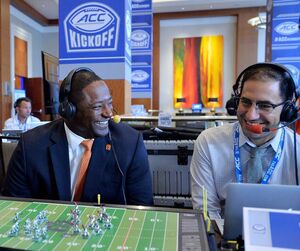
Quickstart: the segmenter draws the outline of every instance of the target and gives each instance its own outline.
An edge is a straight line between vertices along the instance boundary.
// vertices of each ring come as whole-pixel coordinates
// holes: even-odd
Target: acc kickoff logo
[[[293,22],[284,22],[279,24],[275,27],[275,31],[280,34],[283,35],[291,35],[298,32],[299,31],[298,24],[299,23]]]
[[[102,51],[113,51],[117,49],[118,36],[119,32],[120,19],[114,10],[105,4],[92,2],[81,5],[71,11],[64,21],[64,29],[66,40],[67,52],[79,52]]]
[[[150,40],[150,36],[146,31],[142,30],[133,30],[131,36],[131,48],[134,49],[148,49],[149,47]]]
[[[139,82],[137,83],[143,82],[149,78],[149,74],[146,72],[142,70],[134,70],[136,71],[132,71],[131,77],[133,82]]]

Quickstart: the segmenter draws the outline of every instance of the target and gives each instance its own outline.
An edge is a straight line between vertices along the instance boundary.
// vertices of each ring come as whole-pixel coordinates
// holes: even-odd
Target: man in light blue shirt
[[[298,108],[295,103],[298,95],[295,83],[289,71],[281,65],[263,63],[250,66],[240,74],[233,88],[237,114],[238,122],[215,128],[211,128],[201,133],[196,141],[191,166],[191,181],[193,208],[202,209],[203,203],[203,188],[207,189],[208,195],[208,210],[211,218],[219,218],[222,206],[226,197],[226,188],[229,183],[234,182],[285,184],[296,185],[299,181],[294,156],[294,142],[299,153],[300,139],[298,135],[295,143],[292,129],[283,126],[282,122],[290,124],[298,118]],[[252,156],[252,148],[262,150],[260,177],[255,181],[250,177],[253,170],[257,174],[256,166],[251,166],[247,163]],[[296,164],[300,167],[300,157]]]
[[[12,117],[5,121],[4,128],[4,129],[19,130],[27,131],[27,130],[31,129],[31,124],[36,122],[40,122],[41,121],[37,118],[31,115],[32,107],[32,103],[30,99],[26,97],[22,97],[22,98],[17,99],[14,104],[15,112],[15,116]]]

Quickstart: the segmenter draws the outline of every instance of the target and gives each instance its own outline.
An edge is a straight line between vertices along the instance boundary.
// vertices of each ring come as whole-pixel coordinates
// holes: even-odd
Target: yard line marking
[[[8,216],[11,212],[12,211],[8,208],[7,212],[6,213],[1,215],[0,220],[1,221],[2,219],[7,217],[7,214]],[[20,209],[20,206],[24,205],[22,204],[24,203],[21,202],[17,203],[17,206],[19,203],[19,206],[16,207],[15,205],[14,208],[18,208],[19,209],[15,211],[21,210]],[[11,206],[11,204],[16,204],[16,203],[10,202],[5,208],[1,209],[1,211],[6,208]],[[8,220],[7,222],[9,222]],[[3,223],[2,225],[4,225]]]
[[[122,217],[122,221],[120,221],[120,223],[117,229],[116,230],[116,231],[110,244],[107,250],[110,250],[112,244],[113,244],[115,237],[116,239],[117,233],[122,223],[123,219],[126,214],[126,212],[128,212],[125,208],[124,212],[125,211]],[[116,213],[117,209],[113,209],[115,210],[113,214],[114,215]]]
[[[120,224],[121,226],[121,223],[125,214],[125,211],[124,214],[123,214],[119,225],[118,228],[117,228],[115,233],[118,233],[116,232],[118,231]],[[103,233],[100,239],[97,244],[98,245],[99,245],[104,237],[105,233]],[[117,210],[118,209],[113,209],[114,211],[112,215],[113,216],[116,214]],[[113,240],[112,240],[110,245],[112,244],[114,239],[116,236],[116,234],[115,234],[113,238]],[[95,250],[97,249],[97,245],[94,249]],[[109,249],[110,248],[106,249],[109,250]],[[106,229],[105,232],[107,231]]]
[[[28,203],[28,204],[23,202],[21,202],[17,204],[21,204],[18,206],[22,206],[26,205],[27,206],[21,209],[22,210],[21,212],[27,208],[31,206],[32,205]],[[9,239],[5,241],[0,245],[4,245],[11,242],[13,242],[16,240],[13,238],[9,238]],[[5,223],[5,225],[9,223],[11,220],[12,219],[8,219]],[[17,242],[14,246],[18,245],[23,242],[21,241],[19,242]]]
[[[41,203],[33,202],[32,205],[35,205],[34,209],[38,208],[39,206],[43,206],[47,203]],[[34,244],[32,239],[30,244],[29,242],[29,245],[25,248],[27,249],[33,246],[35,243]],[[45,208],[42,210],[47,210],[48,212],[47,208],[51,205],[52,207],[52,204],[47,204]],[[49,241],[50,241],[56,233],[55,233],[51,235],[52,236],[47,239]],[[35,212],[30,212],[26,215],[29,216],[31,215],[29,214],[35,214]],[[64,209],[58,216],[59,217],[64,211]],[[54,211],[58,206],[57,204],[56,207],[55,206]],[[51,215],[47,216],[49,217],[49,218],[53,216]],[[19,247],[19,244],[23,244],[22,243],[21,241],[18,245]],[[44,245],[43,243],[43,246],[47,244],[46,242]],[[56,217],[54,220],[57,219],[57,216]],[[23,249],[24,249],[24,247],[20,248]],[[37,249],[40,250],[41,250],[41,248]],[[32,218],[32,219],[33,220],[35,217]],[[26,210],[28,210],[27,208]]]
[[[137,243],[136,241],[135,251],[137,247],[140,239],[141,237],[142,232],[144,227],[146,215],[148,213],[146,212],[147,213],[143,212],[144,214],[142,227],[141,227],[138,239]]]
[[[177,219],[177,224],[176,222],[177,228],[176,226],[177,231],[176,236],[178,237],[179,235],[179,223],[180,225],[179,220],[179,214],[176,215]],[[177,249],[179,248],[179,244],[178,241],[179,243],[179,238],[177,238],[176,239],[177,245]]]
[[[165,235],[166,237],[166,232],[168,224],[168,217],[170,217],[170,216],[168,213],[166,216],[166,223],[164,227],[164,231],[163,238],[164,239],[163,243],[162,250],[164,250],[166,240]]]
[[[153,227],[150,241],[148,249],[150,250],[150,249],[152,245],[154,233],[155,228],[157,220],[157,213],[158,215],[157,211],[155,214],[155,218]]]
[[[57,233],[58,232],[54,232],[54,234],[52,234],[50,238],[48,240],[50,241]],[[59,217],[65,210],[61,210],[63,211],[59,214],[59,216],[54,219],[55,222],[58,217],[59,219]],[[37,250],[42,250],[44,246],[48,245],[47,244],[46,242],[43,246],[42,245],[40,249]],[[52,211],[56,210],[59,206],[60,205],[56,205]],[[51,205],[50,203],[49,207]],[[49,215],[49,217],[48,220],[50,217]]]
[[[122,247],[124,247],[126,243],[129,236],[129,234],[131,230],[132,226],[135,221],[132,220],[130,224],[130,226],[127,232],[127,234],[123,242]],[[135,210],[134,213],[133,217],[135,217],[135,216],[137,212],[137,210]],[[123,249],[124,248],[120,249],[123,250]]]
[[[59,247],[60,243],[64,242],[65,240],[66,239],[62,238],[61,239],[56,245],[53,250],[55,250]],[[69,209],[70,211],[71,206],[69,206],[65,209]],[[85,210],[85,209],[81,212],[81,216]],[[75,241],[78,237],[77,235],[75,238]],[[69,246],[68,248],[70,248]],[[65,210],[64,211],[65,213]]]

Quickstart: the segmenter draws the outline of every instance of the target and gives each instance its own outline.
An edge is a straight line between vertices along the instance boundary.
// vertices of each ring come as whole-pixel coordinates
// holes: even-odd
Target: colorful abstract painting
[[[184,38],[177,38],[173,40],[173,68],[174,90],[174,108],[191,108],[193,104],[203,103],[203,107],[212,107],[208,100],[210,98],[219,100],[213,104],[216,107],[222,107],[223,91],[223,36],[219,35],[216,36],[208,36]],[[179,98],[185,98],[185,102],[181,103],[175,102]]]

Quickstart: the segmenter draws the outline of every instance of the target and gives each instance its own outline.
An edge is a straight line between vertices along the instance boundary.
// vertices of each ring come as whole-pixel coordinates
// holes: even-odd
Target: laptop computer
[[[5,136],[20,136],[20,134],[24,132],[23,130],[15,129],[2,129],[2,135]]]
[[[300,210],[300,186],[288,185],[276,185],[270,184],[266,185],[258,184],[236,183],[232,183],[228,185],[227,196],[225,205],[224,218],[224,236],[223,236],[225,240],[233,240],[242,235],[243,223],[243,207],[269,208],[274,209],[287,209]]]

